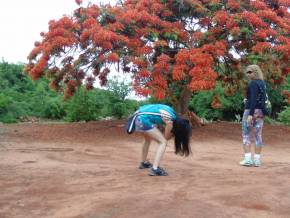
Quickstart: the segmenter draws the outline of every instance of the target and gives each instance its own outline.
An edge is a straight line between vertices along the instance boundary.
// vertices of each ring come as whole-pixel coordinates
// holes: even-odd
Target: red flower
[[[228,29],[233,29],[231,28],[237,27],[238,24],[237,23],[234,19],[233,17],[230,17],[226,23],[227,30]]]
[[[290,7],[290,1],[288,0],[278,0],[279,5],[281,6]]]
[[[258,30],[255,34],[255,36],[259,38],[264,39],[267,37],[267,32],[266,31],[262,29],[263,30]]]
[[[251,49],[254,51],[260,53],[271,47],[270,43],[266,42],[257,42],[256,45]]]
[[[269,26],[254,13],[252,12],[246,11],[242,13],[242,17],[246,20],[251,24],[255,26],[255,27],[259,27],[259,28],[263,27],[267,27]]]
[[[230,32],[233,36],[235,36],[239,34],[240,34],[240,28],[239,27],[235,27],[231,29]]]
[[[173,79],[179,81],[177,80],[181,80],[183,79],[185,75],[184,72],[186,68],[186,65],[175,65],[173,69]]]
[[[157,89],[155,93],[154,92],[154,97],[155,95],[156,99],[161,100],[165,98],[165,91],[160,89]]]
[[[222,107],[221,101],[220,100],[220,96],[219,95],[215,95],[215,97],[214,95],[211,103],[211,107],[215,109],[218,109]]]
[[[119,55],[116,53],[110,53],[107,58],[108,61],[111,62],[118,62],[119,60]]]
[[[143,68],[147,66],[147,64],[145,60],[141,58],[137,58],[133,60],[133,63],[140,68]]]
[[[227,3],[230,8],[235,9],[239,9],[240,8],[240,4],[235,0],[228,0],[228,3]]]
[[[138,76],[142,78],[147,78],[152,74],[146,70],[141,70],[140,72],[139,70]]]
[[[222,25],[226,24],[226,23],[228,16],[227,12],[222,10],[217,12],[216,13],[214,19],[215,19],[217,23]]]
[[[254,9],[262,10],[267,8],[267,6],[263,1],[257,0],[255,1],[250,1],[250,6],[256,8]]]

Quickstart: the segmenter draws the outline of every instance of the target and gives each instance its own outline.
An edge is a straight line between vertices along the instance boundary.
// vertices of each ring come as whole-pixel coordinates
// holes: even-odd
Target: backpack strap
[[[170,119],[171,119],[173,118],[169,115],[160,113],[150,112],[139,112],[138,111],[137,116],[145,114],[146,115],[152,115],[164,117]]]
[[[268,101],[269,98],[268,97],[266,85],[264,81],[263,80],[263,85],[262,86],[257,83],[256,83],[261,93],[264,94],[264,98],[265,96],[264,101]],[[261,100],[263,100],[262,98]]]
[[[263,81],[265,92],[265,100],[268,101],[270,99],[268,97],[266,85],[264,81]]]

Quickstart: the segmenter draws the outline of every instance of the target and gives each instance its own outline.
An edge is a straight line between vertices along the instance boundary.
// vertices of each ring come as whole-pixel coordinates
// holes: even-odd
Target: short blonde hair
[[[258,65],[248,65],[245,72],[247,73],[247,72],[251,71],[253,74],[254,72],[255,78],[256,79],[264,80],[263,72],[262,71]]]

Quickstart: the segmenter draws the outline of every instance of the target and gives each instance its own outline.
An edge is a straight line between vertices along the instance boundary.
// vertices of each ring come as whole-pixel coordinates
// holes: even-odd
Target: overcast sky
[[[0,41],[0,62],[3,57],[5,61],[12,63],[19,63],[17,62],[28,63],[26,58],[34,46],[34,42],[40,40],[40,32],[44,31],[46,32],[48,28],[48,22],[53,19],[59,19],[62,15],[66,14],[70,15],[77,6],[74,0],[4,0],[0,4],[1,9],[0,16],[0,26],[1,30]],[[100,2],[114,4],[115,0],[92,0],[90,1],[96,4]]]

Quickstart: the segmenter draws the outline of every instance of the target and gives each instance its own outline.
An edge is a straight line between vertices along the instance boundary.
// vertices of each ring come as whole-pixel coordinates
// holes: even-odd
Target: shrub
[[[243,98],[240,92],[238,92],[232,96],[226,96],[224,89],[220,84],[216,84],[218,85],[213,89],[208,91],[201,91],[195,94],[192,98],[189,104],[189,109],[197,113],[197,115],[208,120],[226,120],[235,121],[238,115],[242,116],[241,115],[243,111]],[[212,107],[212,103],[215,96],[219,96],[220,106],[221,107],[215,108]]]
[[[192,110],[197,113],[197,115],[208,120],[217,120],[222,119],[222,111],[219,109],[215,109],[211,107],[211,104],[213,96],[213,92],[211,91],[202,91],[193,96],[193,97],[190,102],[189,106],[190,110]]]
[[[1,115],[0,116],[0,121],[4,123],[16,123],[18,121],[14,116],[12,113],[9,112]]]
[[[62,99],[58,98],[52,98],[54,99],[49,99],[46,104],[44,108],[44,117],[50,119],[61,119],[65,116],[65,112],[63,104]]]
[[[286,106],[288,107],[284,107],[286,108],[278,114],[278,120],[284,124],[286,125],[290,125],[290,106]]]
[[[119,102],[113,105],[113,114],[111,114],[119,119],[123,118],[124,116],[128,114],[126,106],[127,105],[123,102]]]
[[[29,105],[25,102],[21,101],[23,102],[13,102],[9,105],[8,109],[11,114],[16,118],[14,119],[18,119],[19,117],[28,115],[27,111],[29,110]]]
[[[10,102],[11,104],[11,99],[3,94],[1,92],[0,95],[0,122],[7,123],[11,123],[16,122],[16,120],[11,113],[7,113],[9,112],[8,109]]]
[[[0,95],[0,115],[5,113],[8,112],[8,107],[11,102],[11,99],[3,94],[1,92]]]
[[[264,119],[264,123],[266,124],[275,125],[279,125],[280,123],[268,116],[265,116]]]
[[[103,103],[103,102],[98,101],[96,97],[96,93],[93,91],[87,91],[83,88],[80,88],[71,99],[68,100],[65,105],[65,109],[66,115],[65,120],[72,122],[77,121],[85,121],[96,120],[100,115],[100,111],[102,107]]]
[[[133,113],[139,108],[140,104],[139,102],[135,100],[130,100],[128,99],[123,102],[125,103],[127,112],[126,115],[132,114]]]

